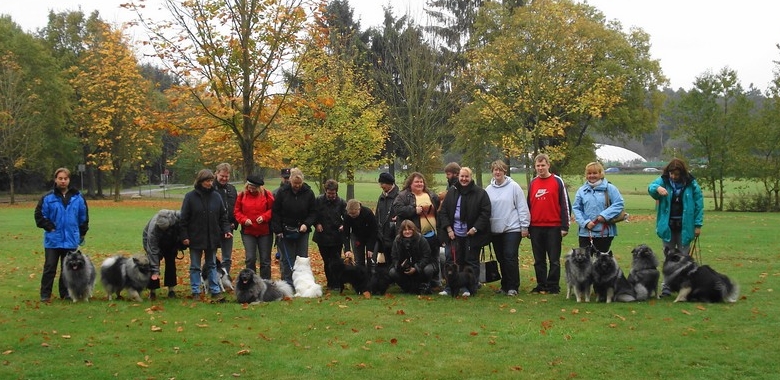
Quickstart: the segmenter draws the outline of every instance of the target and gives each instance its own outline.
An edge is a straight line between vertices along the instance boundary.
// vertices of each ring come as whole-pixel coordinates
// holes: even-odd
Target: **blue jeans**
[[[200,295],[200,290],[202,277],[201,268],[201,262],[205,255],[205,264],[204,269],[208,274],[208,285],[209,290],[212,295],[219,294],[220,290],[216,268],[216,250],[196,250],[190,249],[190,278],[191,290],[193,295]]]
[[[492,242],[500,269],[501,275],[501,289],[505,291],[513,290],[518,291],[520,284],[519,257],[519,248],[522,237],[521,232],[510,232],[492,235]]]
[[[256,264],[259,257],[260,265],[260,270],[259,274],[261,278],[271,280],[271,254],[273,239],[271,234],[259,236],[255,236],[241,233],[241,235],[243,244],[246,252],[245,267],[252,270],[257,274],[257,269]]]
[[[292,275],[292,270],[295,264],[296,257],[308,257],[308,252],[309,232],[300,235],[295,239],[287,238],[277,239],[277,243],[280,247],[280,267],[282,279],[293,286]]]
[[[232,264],[233,237],[226,239],[221,239],[221,244],[220,248],[221,252],[221,263],[222,267],[229,275]]]

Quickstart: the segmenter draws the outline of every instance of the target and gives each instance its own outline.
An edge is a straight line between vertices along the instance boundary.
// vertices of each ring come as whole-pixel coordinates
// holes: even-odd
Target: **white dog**
[[[316,283],[313,274],[310,263],[310,259],[305,257],[296,257],[292,275],[295,292],[296,297],[313,298],[322,297],[322,286]]]

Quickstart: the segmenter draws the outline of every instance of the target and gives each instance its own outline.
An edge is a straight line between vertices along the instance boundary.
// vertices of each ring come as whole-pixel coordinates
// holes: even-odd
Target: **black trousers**
[[[530,227],[529,232],[534,258],[534,266],[537,284],[542,290],[551,291],[560,291],[560,262],[562,246],[561,227]],[[549,272],[547,262],[549,259]]]

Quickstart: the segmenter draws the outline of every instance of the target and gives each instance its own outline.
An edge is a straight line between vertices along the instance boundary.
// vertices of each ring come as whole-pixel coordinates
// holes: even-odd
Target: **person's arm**
[[[54,223],[48,218],[44,209],[44,200],[48,194],[40,198],[37,204],[34,212],[34,216],[36,223],[37,227],[41,228],[48,232],[55,230],[56,227]]]

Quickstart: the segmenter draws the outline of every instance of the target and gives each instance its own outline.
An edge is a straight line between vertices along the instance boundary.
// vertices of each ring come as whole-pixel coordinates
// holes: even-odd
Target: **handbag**
[[[489,245],[487,245],[489,252],[489,258],[490,259],[486,260],[485,253],[485,247],[483,247],[480,256],[480,270],[479,281],[483,283],[488,283],[497,281],[501,279],[501,275],[499,271],[498,264],[493,254],[492,247]]]
[[[611,219],[606,221],[606,223],[610,224],[614,224],[625,221],[628,221],[629,217],[629,214],[623,208],[618,215]],[[605,196],[605,209],[609,207],[611,203],[609,196],[608,189],[604,192]]]
[[[284,226],[283,229],[283,234],[284,238],[291,239],[296,239],[300,237],[300,233],[299,229],[294,227],[288,226]]]

